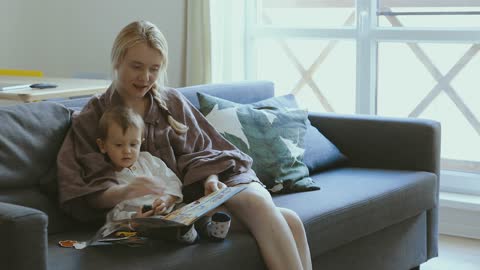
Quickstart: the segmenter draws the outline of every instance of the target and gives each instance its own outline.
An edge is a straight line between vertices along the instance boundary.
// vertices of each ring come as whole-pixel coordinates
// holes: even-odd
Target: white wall
[[[43,70],[45,76],[52,77],[56,76],[69,77],[79,73],[91,73],[110,74],[110,50],[115,37],[122,27],[135,20],[144,19],[152,22],[160,28],[169,42],[169,65],[168,72],[170,85],[175,87],[184,85],[185,55],[186,0],[140,0],[136,1],[118,0],[83,0],[79,1],[59,0],[0,0],[0,68],[25,69]]]

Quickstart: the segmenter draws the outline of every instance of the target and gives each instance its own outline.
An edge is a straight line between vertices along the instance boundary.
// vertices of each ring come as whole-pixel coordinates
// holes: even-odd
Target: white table
[[[65,98],[91,95],[104,92],[108,87],[112,81],[106,80],[86,79],[64,78],[32,77],[0,76],[0,82],[7,83],[23,84],[46,83],[52,83],[57,85],[57,88],[37,89],[30,88],[4,91],[0,91],[0,102],[5,101],[11,103],[26,103],[43,100],[54,98]]]

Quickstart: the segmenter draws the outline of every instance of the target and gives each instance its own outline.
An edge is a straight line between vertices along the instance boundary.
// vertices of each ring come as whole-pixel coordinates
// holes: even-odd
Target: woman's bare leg
[[[228,210],[246,226],[253,235],[256,240],[265,263],[270,270],[278,270],[282,269],[291,270],[303,270],[302,262],[295,239],[289,226],[281,211],[275,206],[271,197],[267,190],[262,187],[257,183],[250,183],[246,189],[232,198],[225,204]]]
[[[284,217],[288,224],[293,235],[302,264],[304,270],[312,270],[312,265],[310,251],[304,227],[302,222],[298,216],[295,212],[289,209],[277,207],[280,211]],[[231,224],[230,231],[248,231],[244,224],[243,224],[236,219],[233,219]],[[231,214],[225,206],[221,206],[212,211],[212,214],[218,211],[225,212]]]
[[[304,270],[312,270],[312,263],[311,258],[310,251],[303,223],[296,213],[290,209],[282,208],[278,208],[284,217],[288,224],[295,240],[302,264]]]

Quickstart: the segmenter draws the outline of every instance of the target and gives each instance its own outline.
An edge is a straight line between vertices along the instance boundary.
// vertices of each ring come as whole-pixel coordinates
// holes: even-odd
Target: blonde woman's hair
[[[117,36],[114,42],[111,53],[111,60],[114,71],[124,58],[128,49],[140,43],[145,43],[150,47],[156,50],[160,53],[162,61],[161,61],[159,69],[159,79],[153,86],[151,90],[154,99],[162,110],[166,113],[168,122],[177,133],[187,133],[188,127],[174,119],[169,111],[165,101],[161,96],[160,92],[165,84],[167,75],[168,55],[168,47],[166,39],[159,29],[153,24],[147,21],[142,20],[133,22],[124,27]]]
[[[135,112],[130,108],[123,106],[116,106],[108,109],[104,112],[99,121],[98,134],[100,139],[105,140],[108,136],[109,127],[114,123],[118,125],[122,130],[124,135],[128,129],[132,127],[139,129],[143,132],[144,126],[144,122],[141,116]]]

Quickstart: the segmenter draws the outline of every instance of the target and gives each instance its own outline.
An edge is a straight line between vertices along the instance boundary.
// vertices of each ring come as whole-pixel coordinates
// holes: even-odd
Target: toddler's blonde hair
[[[141,116],[135,112],[130,108],[123,106],[116,106],[108,109],[104,112],[99,121],[98,131],[99,139],[104,141],[108,137],[109,127],[114,123],[118,125],[122,130],[124,135],[128,129],[132,127],[136,128],[143,132],[144,126],[144,122]]]

